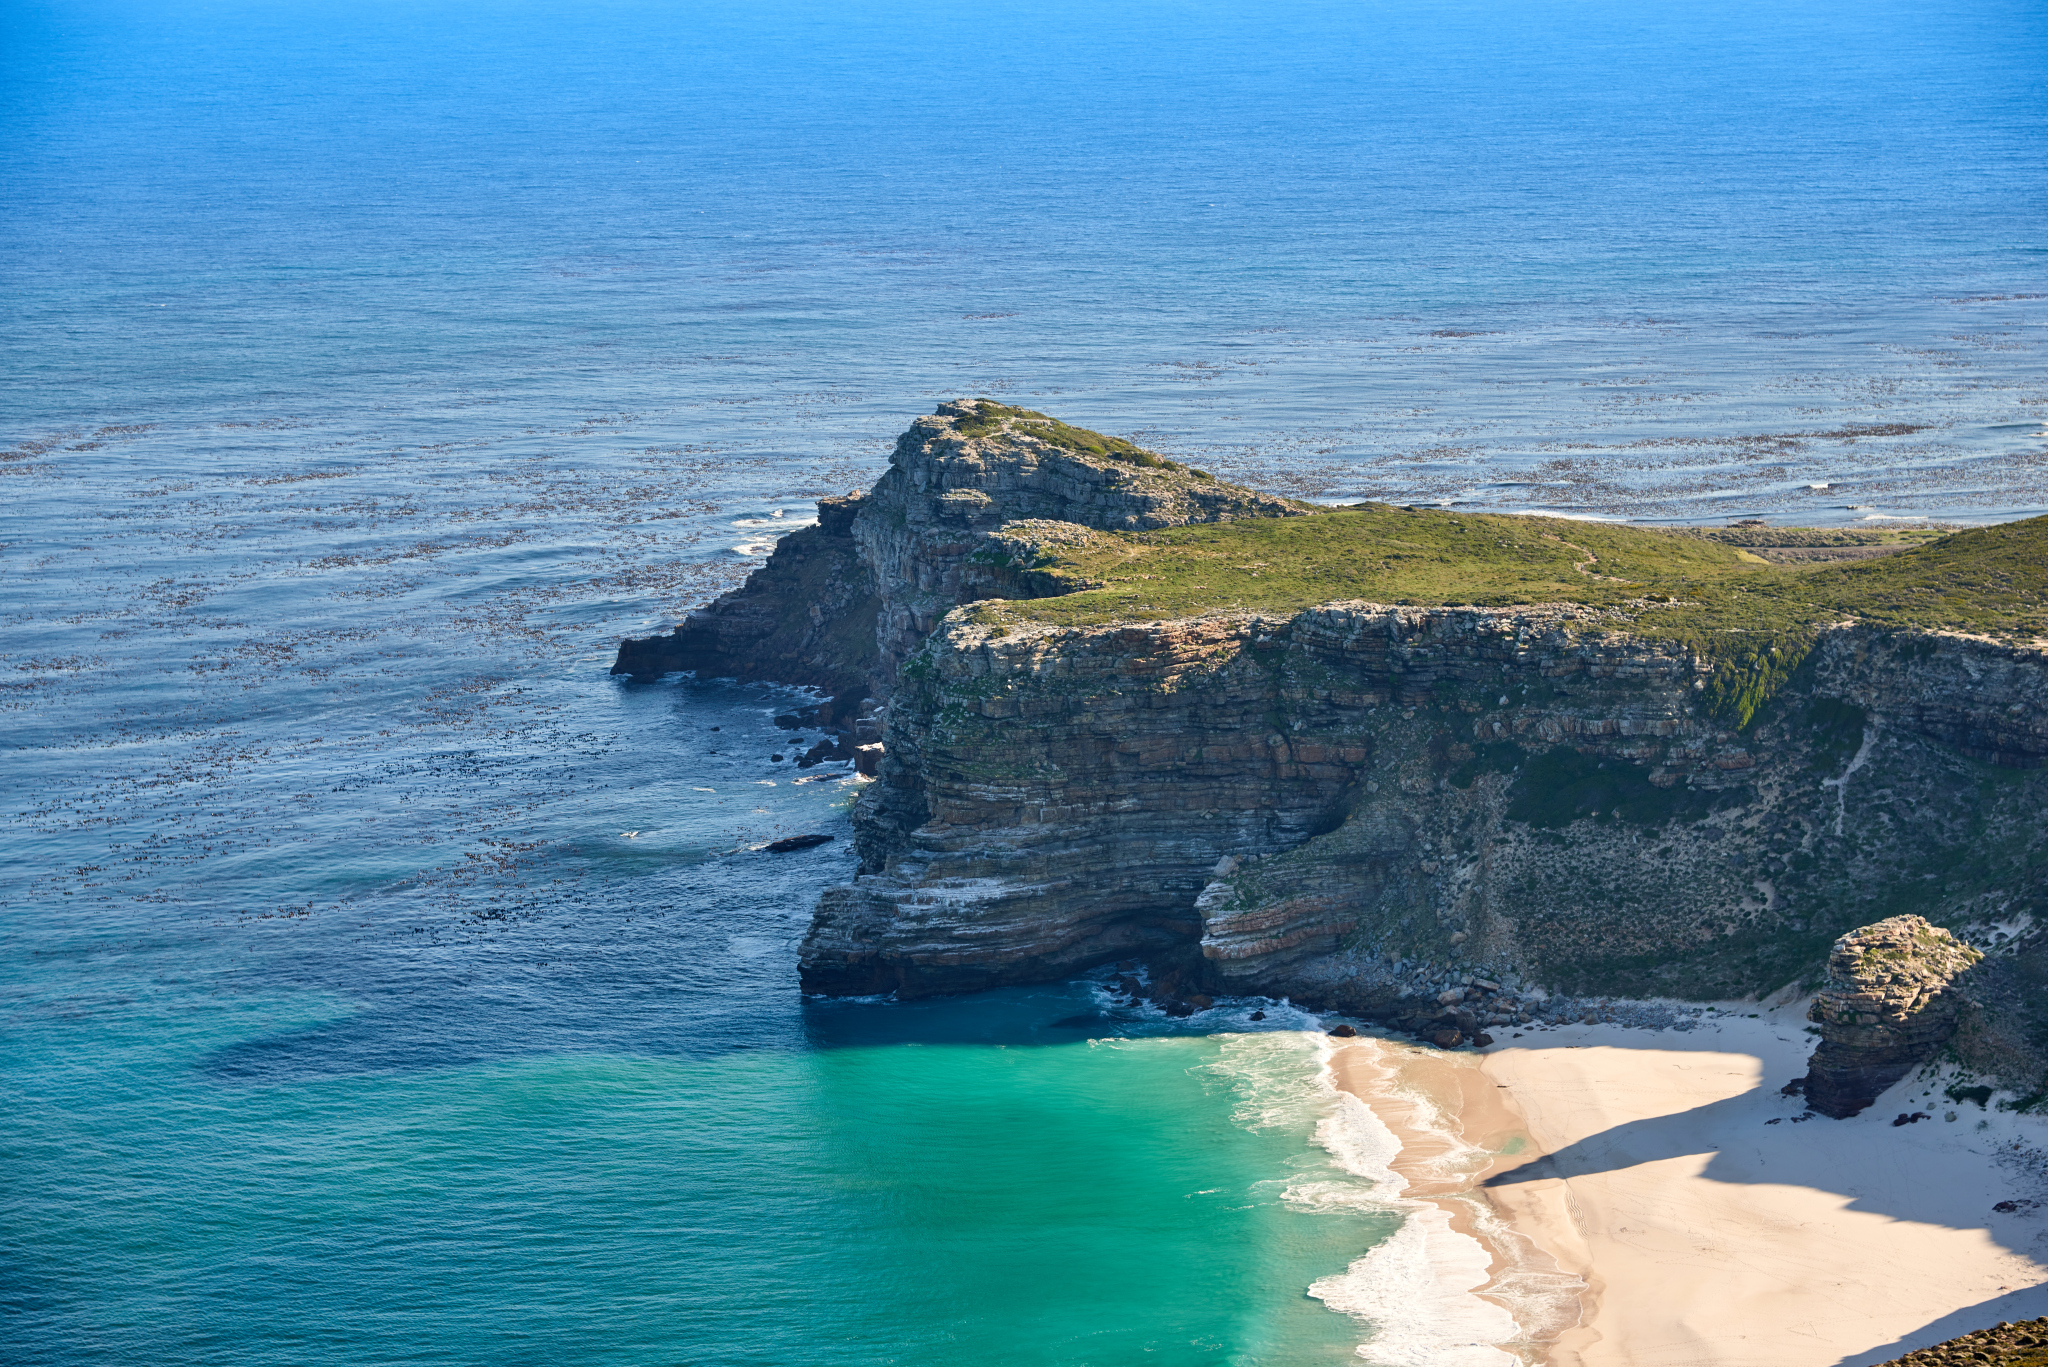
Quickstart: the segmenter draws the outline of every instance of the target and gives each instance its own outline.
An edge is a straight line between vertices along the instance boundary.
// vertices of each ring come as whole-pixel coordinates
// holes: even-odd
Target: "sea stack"
[[[1821,1029],[1823,1041],[1811,1058],[1805,1093],[1814,1110],[1836,1118],[1849,1118],[1869,1106],[1881,1093],[1927,1059],[1953,1035],[1967,1000],[1954,988],[1955,979],[1982,958],[1982,953],[1917,915],[1900,915],[1848,933],[1836,941],[1828,961],[1828,981],[1808,1012]]]

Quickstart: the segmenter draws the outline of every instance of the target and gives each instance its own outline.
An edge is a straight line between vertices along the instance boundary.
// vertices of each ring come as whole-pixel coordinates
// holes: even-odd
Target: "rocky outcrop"
[[[611,672],[645,680],[673,671],[811,685],[835,692],[861,688],[886,696],[901,665],[952,607],[984,597],[1029,598],[1050,590],[1031,568],[1031,550],[1100,529],[1139,530],[1300,512],[1290,501],[1231,485],[1120,442],[984,399],[948,403],[911,424],[892,451],[890,468],[870,494],[820,501],[818,525],[783,538],[767,563],[741,586],[690,616],[668,635],[624,641]]]
[[[1967,1002],[1955,985],[1958,977],[1982,959],[1982,953],[1919,916],[1903,914],[1856,930],[1837,940],[1828,959],[1828,980],[1808,1012],[1822,1031],[1822,1042],[1812,1056],[1804,1092],[1814,1110],[1843,1119],[1863,1111],[1877,1096],[1928,1059],[1954,1035]]]
[[[905,431],[855,528],[855,538],[883,596],[877,631],[879,685],[892,688],[898,670],[952,607],[981,598],[1033,598],[1048,590],[1033,578],[1019,548],[1064,528],[1139,531],[1245,517],[1292,515],[1300,510],[1289,501],[1235,486],[1131,448],[1132,460],[1078,446],[1062,435],[1077,431],[1030,412],[973,400],[944,404]]]
[[[1520,1017],[1548,991],[1718,997],[1773,990],[1808,970],[1849,927],[1910,907],[1961,925],[2008,919],[2037,893],[2048,858],[2048,776],[1989,766],[1945,741],[1953,715],[2027,712],[2041,661],[1991,643],[1840,628],[1746,733],[1723,729],[1696,702],[1705,666],[1684,649],[1630,635],[1626,615],[1581,607],[1411,608],[1348,602],[1290,615],[1239,614],[1095,628],[984,625],[964,611],[948,618],[906,670],[890,707],[880,777],[855,808],[861,876],[824,897],[802,955],[806,990],[917,995],[1044,979],[1131,954],[1199,952],[1202,991],[1277,994],[1464,1038]],[[1914,666],[1991,685],[1930,698],[1916,688]]]
[[[820,500],[818,523],[781,538],[767,562],[738,589],[693,612],[669,634],[623,641],[610,673],[648,681],[670,672],[694,671],[704,676],[774,681],[816,687],[835,694],[864,691],[875,665],[875,625],[881,604],[874,577],[861,558],[853,532],[865,499],[856,494]]]

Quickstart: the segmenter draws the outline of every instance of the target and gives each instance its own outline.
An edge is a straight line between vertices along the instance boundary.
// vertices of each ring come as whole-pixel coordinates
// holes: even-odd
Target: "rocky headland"
[[[661,636],[623,643],[614,672],[646,679],[674,670],[811,685],[832,695],[814,718],[865,744],[875,776],[854,810],[860,875],[823,896],[801,954],[806,992],[916,996],[1051,979],[1122,961],[1131,985],[1169,1003],[1218,992],[1282,995],[1459,1043],[1581,993],[1714,999],[1822,984],[1838,936],[1911,915],[1987,952],[1958,971],[1977,1010],[1946,1046],[2031,1093],[2042,1085],[2043,1000],[2048,733],[2048,519],[1884,544],[1885,555],[1771,563],[1729,537],[1370,504],[1323,510],[1239,488],[1123,441],[990,401],[964,400],[912,423],[873,493],[823,501],[818,524],[788,537],[748,583]]]

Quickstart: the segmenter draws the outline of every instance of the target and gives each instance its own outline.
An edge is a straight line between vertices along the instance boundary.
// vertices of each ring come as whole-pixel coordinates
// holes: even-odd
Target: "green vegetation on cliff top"
[[[1024,433],[1054,446],[1088,456],[1147,468],[1185,472],[1203,480],[1214,478],[1206,472],[1187,467],[1123,439],[1068,424],[1041,412],[1001,404],[985,398],[977,400],[979,416],[958,420],[955,430],[961,437],[972,438],[988,436],[1006,430]]]
[[[1455,513],[1366,503],[1305,516],[1193,525],[1144,533],[1098,534],[1083,544],[1047,548],[1035,568],[1073,590],[1062,596],[982,604],[975,613],[992,624],[1011,619],[1078,626],[1187,617],[1215,611],[1293,611],[1333,601],[1362,600],[1389,604],[1502,606],[1573,603],[1623,611],[1630,632],[1685,644],[1718,665],[1705,701],[1733,724],[1744,725],[1804,656],[1823,627],[1849,618],[1884,627],[1952,630],[2026,641],[2048,638],[2048,516],[1927,539],[1928,533],[1893,533],[1910,548],[1845,564],[1774,565],[1710,535],[1553,518]]]

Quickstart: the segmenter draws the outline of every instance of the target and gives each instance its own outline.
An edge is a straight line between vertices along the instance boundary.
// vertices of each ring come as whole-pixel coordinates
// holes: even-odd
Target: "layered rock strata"
[[[1804,1091],[1813,1109],[1836,1118],[1848,1118],[1867,1108],[1880,1094],[1928,1059],[1955,1034],[1960,1017],[1969,1004],[1955,981],[1984,957],[1981,952],[1917,915],[1901,915],[1857,930],[1837,940],[1829,957],[1827,982],[1810,1007],[1809,1018],[1821,1028],[1822,1041],[1811,1058]]]
[[[1043,979],[1141,950],[1199,949],[1204,990],[1284,995],[1464,1037],[1518,1018],[1549,989],[1715,997],[1769,989],[1795,978],[1841,931],[1902,900],[1968,922],[2006,915],[2041,885],[2043,782],[2021,771],[1987,785],[1985,765],[1942,739],[1971,728],[2018,765],[2048,753],[2029,725],[2042,704],[2040,655],[1969,639],[1906,637],[1843,627],[1747,734],[1721,729],[1695,703],[1706,666],[1685,650],[1629,635],[1624,617],[1575,606],[1494,609],[1335,604],[1288,616],[1247,614],[1099,628],[995,627],[949,618],[906,672],[889,711],[881,776],[855,809],[862,875],[823,898],[802,955],[807,990],[916,995]],[[1944,695],[1913,686],[1915,669],[1980,682]],[[1959,870],[1936,887],[1920,877],[1929,866]]]

